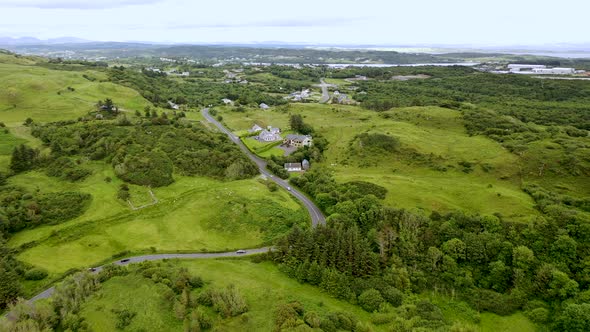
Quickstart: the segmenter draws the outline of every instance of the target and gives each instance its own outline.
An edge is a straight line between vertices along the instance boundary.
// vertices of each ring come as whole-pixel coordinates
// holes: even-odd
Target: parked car
[[[238,254],[242,254],[246,253],[246,250],[237,250],[236,253]]]

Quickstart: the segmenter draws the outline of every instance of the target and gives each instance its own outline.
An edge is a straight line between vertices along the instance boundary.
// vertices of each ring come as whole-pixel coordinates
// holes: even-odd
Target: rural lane
[[[226,257],[239,257],[263,253],[273,249],[270,247],[262,247],[264,248],[248,249],[243,253],[238,253],[234,251],[230,252],[212,253],[198,253],[176,254],[157,254],[137,256],[121,259],[111,264],[115,265],[124,266],[129,264],[149,261],[169,259],[200,259]],[[49,298],[55,292],[55,287],[51,287],[31,298],[28,302],[34,302],[41,299]],[[102,271],[104,267],[104,265],[92,269],[91,273],[96,274]]]
[[[291,188],[288,182],[276,177],[266,169],[267,162],[253,154],[242,142],[239,137],[235,136],[231,131],[226,128],[209,114],[209,109],[206,108],[201,111],[206,120],[215,125],[219,130],[228,135],[231,141],[238,145],[241,150],[257,165],[261,173],[281,187],[288,191],[300,201],[304,204],[310,215],[313,227],[319,224],[325,224],[325,217],[319,208],[306,196],[294,188]],[[111,264],[123,266],[133,263],[167,259],[200,259],[226,257],[238,257],[263,253],[267,252],[273,248],[265,246],[264,248],[248,249],[243,253],[232,252],[212,253],[163,254],[146,255],[124,258]],[[51,287],[33,297],[28,301],[33,302],[42,299],[49,298],[55,290],[55,287]],[[103,266],[93,268],[92,273],[99,273],[105,267]]]
[[[320,103],[326,103],[329,101],[330,97],[328,90],[329,87],[336,87],[335,85],[326,83],[323,78],[321,79],[320,80],[321,84],[317,85],[316,86],[321,88],[322,92],[322,97],[320,101]]]
[[[289,191],[292,195],[304,204],[310,215],[313,227],[319,224],[325,224],[325,218],[321,210],[305,195],[294,188],[291,188],[288,182],[275,176],[266,169],[267,163],[266,161],[252,153],[243,143],[240,139],[209,114],[209,109],[205,108],[201,112],[205,119],[215,125],[219,130],[228,135],[231,141],[238,145],[241,150],[253,161],[257,164],[260,172],[262,174],[284,189]]]

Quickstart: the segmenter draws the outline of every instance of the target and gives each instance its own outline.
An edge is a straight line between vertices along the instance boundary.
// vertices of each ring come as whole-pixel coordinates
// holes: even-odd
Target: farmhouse
[[[312,137],[309,135],[298,135],[291,134],[287,135],[283,142],[283,145],[297,147],[297,148],[305,146],[311,146],[312,144]]]
[[[289,172],[298,172],[302,171],[302,164],[300,163],[285,163],[283,168]]]

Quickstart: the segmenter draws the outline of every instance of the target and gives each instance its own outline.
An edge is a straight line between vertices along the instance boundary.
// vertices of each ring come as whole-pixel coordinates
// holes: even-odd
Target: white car
[[[237,250],[236,253],[238,254],[242,254],[246,253],[246,250]]]
[[[292,187],[290,187],[285,188],[289,191],[293,190],[290,188]]]

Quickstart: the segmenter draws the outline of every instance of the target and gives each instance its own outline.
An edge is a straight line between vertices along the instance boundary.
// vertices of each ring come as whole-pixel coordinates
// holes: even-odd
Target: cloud
[[[147,5],[163,2],[165,0],[5,0],[0,2],[0,7],[19,8],[29,8],[52,9],[77,9],[81,10],[90,9],[104,9],[117,8],[126,6]]]

